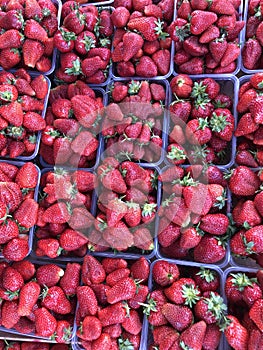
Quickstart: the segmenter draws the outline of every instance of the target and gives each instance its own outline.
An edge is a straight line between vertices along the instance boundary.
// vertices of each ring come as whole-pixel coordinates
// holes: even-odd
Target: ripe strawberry
[[[27,162],[29,163],[25,163],[18,171],[16,175],[15,181],[19,186],[21,188],[33,188],[37,186],[39,174],[38,176],[38,168],[31,162]]]
[[[44,286],[51,287],[56,285],[64,274],[64,270],[60,267],[58,265],[52,264],[46,264],[39,267],[38,268],[36,272],[36,277],[37,281],[40,286]]]
[[[77,288],[77,295],[79,306],[79,312],[81,317],[85,317],[88,315],[96,315],[96,314],[98,310],[98,303],[95,295],[93,290],[88,286],[80,286],[78,287]]]
[[[124,307],[122,303],[118,302],[114,304],[106,307],[98,311],[98,317],[103,327],[124,322],[126,316],[126,312]]]
[[[52,336],[55,331],[57,326],[57,322],[55,318],[45,307],[40,307],[42,308],[39,308],[34,311],[36,326],[36,332],[39,336],[48,337]]]
[[[28,241],[24,237],[14,238],[7,243],[4,247],[3,252],[3,256],[7,259],[13,261],[20,261],[24,259],[28,254],[29,252]]]
[[[4,301],[4,302],[1,309],[1,316],[2,326],[8,329],[13,328],[15,324],[19,321],[20,317],[18,313],[18,305],[16,301]]]
[[[229,220],[227,216],[223,214],[219,213],[215,214],[208,214],[204,216],[201,220],[200,229],[214,235],[221,235],[225,234],[228,228],[229,224]]]
[[[207,326],[205,322],[204,321],[200,321],[200,322],[195,323],[185,330],[184,331],[180,336],[179,341],[180,346],[182,347],[182,346],[191,348],[195,348],[197,350],[201,350]]]
[[[48,92],[48,82],[46,78],[41,74],[33,79],[30,85],[32,85],[31,86],[35,92],[37,98],[40,99],[44,99],[46,96]]]
[[[199,244],[194,249],[194,257],[195,261],[206,263],[210,263],[217,262],[224,258],[226,254],[226,251],[221,241],[212,236],[209,236],[205,235],[201,240]]]
[[[56,239],[51,238],[47,238],[45,239],[41,239],[37,242],[37,246],[36,253],[38,256],[47,256],[50,258],[55,258],[59,256],[61,254],[62,250],[60,246],[59,245],[59,241]]]
[[[69,229],[66,229],[60,236],[59,241],[61,248],[67,251],[73,251],[80,248],[88,242],[88,238],[83,234],[81,232]]]
[[[179,278],[179,270],[177,266],[177,265],[170,263],[166,261],[158,261],[154,264],[153,271],[153,278],[155,282],[162,286],[166,286],[171,284]]]
[[[177,305],[169,303],[165,303],[162,307],[162,313],[170,324],[178,331],[183,331],[188,327],[190,326],[193,320],[193,315],[189,307]]]
[[[80,276],[81,266],[77,263],[68,263],[66,267],[64,275],[61,279],[59,283],[64,292],[67,296],[71,295],[76,294],[77,287],[79,286]]]
[[[38,41],[43,42],[47,41],[48,37],[46,30],[36,21],[34,19],[30,19],[25,22],[24,33],[27,38],[35,40],[40,40]]]
[[[31,68],[33,68],[35,67],[38,60],[43,56],[44,52],[44,45],[41,43],[35,40],[30,39],[26,39],[24,42],[22,47],[23,57],[25,65]]]
[[[18,262],[14,262],[12,265],[12,267],[16,269],[22,276],[25,282],[29,280],[34,276],[36,271],[35,267],[33,263],[27,260],[25,260]]]
[[[148,56],[142,56],[139,61],[139,62],[136,66],[136,75],[139,76],[144,76],[148,77],[148,78],[157,76],[158,75],[158,71],[156,63]]]
[[[11,29],[4,32],[4,33],[0,35],[0,49],[15,48],[20,48],[22,44],[23,39],[23,35],[17,30],[15,29]]]
[[[62,289],[58,286],[52,286],[54,287],[47,288],[43,291],[42,296],[42,306],[43,306],[48,309],[57,313],[63,315],[70,313],[71,309],[71,305],[65,294]]]
[[[82,279],[83,283],[87,285],[96,284],[102,283],[105,279],[106,276],[104,268],[98,260],[91,256],[86,255],[84,258],[82,266]]]
[[[0,244],[4,244],[10,241],[14,238],[18,238],[19,236],[19,229],[16,223],[13,221],[9,219],[8,219],[3,223],[1,224],[0,229]]]
[[[195,35],[198,35],[202,33],[215,22],[217,21],[217,16],[214,12],[197,10],[192,12],[191,16],[190,27],[190,32]]]
[[[124,278],[126,278],[130,276],[130,270],[127,268],[120,268],[116,270],[115,270],[109,274],[108,275],[106,279],[106,282],[108,286],[112,287],[118,282]]]
[[[68,207],[64,202],[60,202],[52,205],[48,208],[46,210],[43,215],[42,219],[46,222],[51,223],[65,223],[69,221],[70,219],[70,215]]]
[[[130,310],[129,317],[126,317],[125,321],[122,324],[122,326],[125,330],[126,331],[130,333],[130,334],[137,335],[141,332],[142,326],[142,325],[139,314],[136,310]]]
[[[23,111],[21,105],[21,104],[16,101],[14,101],[7,105],[2,105],[0,108],[0,113],[1,117],[8,121],[11,124],[18,127],[22,125],[23,121]]]
[[[238,166],[233,172],[233,173],[229,181],[229,187],[232,193],[239,196],[247,196],[254,195],[254,193],[258,190],[260,183],[259,179],[255,173],[251,170],[245,166]]]
[[[41,290],[39,284],[33,281],[30,281],[23,286],[20,292],[19,299],[18,310],[18,314],[21,316],[29,316],[31,313],[39,297]]]
[[[35,200],[30,198],[26,198],[21,204],[20,206],[15,212],[13,216],[20,226],[25,228],[28,229],[32,227],[36,224],[37,220],[38,210],[38,204]]]
[[[235,317],[231,315],[226,316],[231,322],[224,332],[226,338],[228,343],[235,349],[241,349],[239,350],[245,349],[247,348],[248,340],[249,337],[247,329],[240,324],[239,320]]]
[[[123,53],[122,60],[126,62],[127,62],[137,54],[137,53],[142,47],[144,43],[143,39],[141,36],[141,35],[131,32],[126,32],[128,33],[125,33],[122,39],[123,41]]]
[[[117,283],[111,289],[106,292],[107,297],[107,301],[111,304],[114,304],[120,301],[131,299],[133,298],[136,292],[136,285],[133,279],[129,278],[124,278],[126,279],[123,279]]]
[[[102,327],[100,322],[97,317],[91,316],[86,316],[82,322],[80,327],[77,332],[78,337],[87,341],[92,341],[98,339],[100,336],[102,331]]]
[[[234,136],[238,137],[246,135],[251,134],[256,131],[259,127],[260,126],[256,123],[255,122],[251,114],[252,113],[246,113],[242,115],[238,122],[238,124],[235,130]]]
[[[17,270],[10,266],[6,268],[5,268],[2,275],[2,284],[5,289],[10,291],[13,292],[20,290],[24,284],[24,281],[22,276]]]

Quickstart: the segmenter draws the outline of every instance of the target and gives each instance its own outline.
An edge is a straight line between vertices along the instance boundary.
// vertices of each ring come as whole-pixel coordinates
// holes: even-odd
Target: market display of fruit
[[[179,73],[194,74],[223,74],[235,72],[238,67],[238,59],[240,55],[240,42],[239,35],[245,24],[241,19],[240,7],[241,5],[241,0],[233,0],[227,1],[223,0],[203,1],[187,0],[177,1],[177,11],[175,19],[170,26],[169,31],[171,37],[175,44],[175,53],[174,57],[175,71]]]
[[[55,73],[57,80],[62,82],[69,83],[75,82],[78,78],[83,77],[85,82],[92,84],[101,84],[105,82],[109,75],[109,68],[111,56],[111,38],[113,34],[113,24],[111,18],[111,8],[98,8],[92,5],[88,6],[79,6],[77,2],[71,0],[64,3],[62,7],[62,17],[60,29],[55,33],[54,40],[54,47],[58,49],[59,53],[59,66]]]
[[[40,139],[40,131],[46,127],[46,123],[44,119],[50,86],[50,82],[44,75],[35,76],[31,76],[25,69],[21,68],[13,73],[1,70],[0,75],[0,102],[0,153],[1,157],[23,160],[28,160],[33,159],[36,155],[38,150]]]
[[[0,39],[0,66],[4,69],[23,67],[27,69],[49,74],[54,70],[53,50],[54,46],[53,39],[58,26],[58,2],[49,0],[27,0],[23,2],[1,1],[0,30],[1,30]]]
[[[148,349],[152,350],[156,348],[171,349],[217,349],[221,339],[222,332],[226,327],[229,322],[226,316],[226,312],[227,308],[221,295],[223,287],[221,277],[217,270],[205,268],[200,268],[193,264],[188,266],[180,265],[164,260],[153,263],[151,274],[151,290],[146,303],[144,303],[144,312],[147,316],[149,324],[153,327],[152,331],[148,333]]]
[[[238,165],[243,165],[254,168],[260,167],[263,163],[262,158],[262,127],[260,117],[263,106],[261,94],[263,75],[262,73],[257,73],[253,75],[243,77],[241,83],[237,107],[238,117],[237,127],[235,131],[235,135],[237,139],[237,149],[235,161]]]
[[[143,304],[146,300],[148,293],[149,262],[143,257],[135,261],[118,258],[105,258],[100,261],[94,257],[86,255],[82,263],[81,273],[82,285],[77,287],[76,292],[78,303],[76,314],[77,331],[76,333],[82,349],[126,349],[130,347],[136,350],[140,349],[141,336],[143,324]]]
[[[92,90],[88,85],[78,79],[77,81],[66,86],[62,85],[51,90],[46,115],[46,126],[43,130],[41,139],[40,154],[45,166],[62,165],[67,167],[84,168],[91,168],[95,165],[98,154],[99,140],[99,127],[103,105],[104,90],[100,89]]]
[[[263,97],[262,48],[261,41],[263,4],[261,0],[111,0],[87,2],[83,0],[1,0],[0,8],[0,350],[254,350],[262,348],[263,263],[262,154]]]
[[[157,181],[158,173],[153,167],[142,167],[134,162],[128,161],[120,162],[113,157],[108,157],[99,166],[97,170],[98,180],[96,217],[92,231],[89,235],[89,239],[93,243],[93,251],[102,252],[113,250],[117,253],[121,253],[126,251],[137,254],[148,254],[152,255],[154,248],[155,221],[158,203],[157,202]]]
[[[109,88],[109,100],[104,112],[105,117],[102,123],[101,133],[105,141],[104,152],[106,156],[113,156],[122,159],[127,159],[144,163],[157,163],[161,160],[163,144],[165,119],[164,113],[168,97],[168,86],[156,80],[148,81],[144,80],[142,81],[136,79],[131,81],[115,81]]]
[[[92,192],[97,185],[97,176],[85,170],[67,171],[61,168],[56,168],[54,171],[50,170],[42,173],[40,185],[41,193],[39,196],[39,208],[37,218],[35,236],[35,247],[34,252],[37,257],[47,257],[51,259],[57,258],[61,255],[62,259],[68,256],[83,257],[87,252],[89,241],[87,231],[93,223],[94,218],[90,212]]]
[[[206,78],[195,80],[184,74],[180,74],[172,78],[170,82],[171,91],[173,95],[172,101],[169,107],[170,114],[168,136],[168,146],[166,155],[166,159],[171,163],[175,165],[188,164],[194,164],[211,163],[221,165],[227,165],[231,160],[233,150],[233,135],[235,124],[234,98],[237,93],[235,85],[237,81],[228,79],[221,80],[210,76]]]

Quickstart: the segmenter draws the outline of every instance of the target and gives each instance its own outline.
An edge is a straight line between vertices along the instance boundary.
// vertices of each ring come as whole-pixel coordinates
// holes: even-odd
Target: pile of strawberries
[[[113,33],[113,24],[111,18],[111,10],[108,8],[98,8],[92,5],[80,7],[78,3],[74,1],[66,1],[62,7],[62,25],[55,34],[54,39],[54,47],[60,51],[58,68],[55,73],[57,80],[68,83],[74,82],[81,77],[89,84],[102,84],[107,80],[109,73],[109,67],[111,56],[111,37]]]
[[[7,329],[12,329],[22,334],[34,334],[40,337],[50,338],[51,337],[59,343],[67,343],[71,340],[73,327],[76,304],[76,289],[79,285],[81,265],[74,263],[70,263],[62,267],[52,263],[40,264],[34,263],[28,260],[24,260],[10,264],[4,261],[0,263],[0,280],[1,286],[0,291],[2,303],[1,304],[1,326]]]
[[[263,230],[263,221],[262,192],[262,182],[263,180],[261,172],[255,172],[245,166],[237,166],[229,175],[229,188],[232,194],[232,216],[235,226],[235,231],[230,241],[230,245],[231,251],[234,256],[254,258],[260,266],[263,266],[263,245],[261,241]]]
[[[178,349],[213,350],[218,349],[222,332],[227,326],[229,322],[226,316],[226,306],[220,294],[220,275],[214,270],[202,267],[178,265],[164,260],[160,260],[154,263],[152,270],[152,287],[146,303],[144,303],[144,312],[148,317],[149,324],[153,326],[152,337],[152,343],[148,348],[149,350],[160,349]]]
[[[224,180],[222,171],[214,166],[203,167],[197,165],[193,165],[184,169],[176,166],[166,168],[159,176],[162,186],[162,202],[158,212],[160,218],[158,232],[159,251],[162,255],[171,258],[184,260],[185,259],[207,264],[214,263],[221,263],[226,255],[226,246],[228,239],[229,218],[226,214],[226,180]]]
[[[39,197],[39,209],[37,215],[37,226],[35,234],[37,241],[35,245],[35,254],[40,257],[44,256],[53,259],[61,255],[80,257],[84,256],[87,251],[87,245],[89,242],[87,230],[91,227],[94,219],[90,212],[92,192],[97,185],[96,175],[84,170],[66,171],[61,168],[56,168],[55,170],[43,172],[41,178],[41,193]]]
[[[114,76],[127,77],[137,76],[149,78],[159,76],[167,76],[170,71],[171,57],[171,47],[172,41],[168,33],[168,26],[173,17],[174,6],[173,2],[162,0],[156,3],[151,0],[145,1],[136,0],[128,2],[122,1],[115,1],[114,6],[116,7],[111,17],[113,24],[116,28],[113,39],[113,45],[112,60],[114,64],[113,70]]]
[[[234,72],[237,67],[237,60],[240,54],[239,39],[239,35],[244,26],[245,22],[240,20],[239,6],[241,5],[241,0],[213,0],[209,1],[203,0],[183,0],[177,2],[177,12],[175,20],[170,26],[168,31],[172,39],[175,43],[175,53],[174,60],[176,72],[190,74],[222,74]]]
[[[117,157],[120,159],[128,159],[136,161],[153,163],[159,161],[161,156],[163,143],[162,139],[164,127],[164,108],[166,103],[167,87],[161,83],[148,81],[132,80],[133,81],[121,82],[117,81],[112,84],[110,88],[110,98],[109,103],[105,109],[105,117],[102,123],[102,128],[101,132],[104,137],[105,143],[105,155]]]
[[[262,30],[263,26],[262,21],[262,12],[263,14],[262,2],[259,0],[248,0],[246,22],[245,43],[242,50],[242,62],[244,67],[249,70],[261,69],[263,65],[262,64],[262,59],[261,54],[262,56],[263,37]]]
[[[208,163],[221,164],[227,164],[231,159],[231,150],[235,120],[233,114],[233,102],[229,92],[224,92],[224,84],[220,83],[214,79],[209,77],[194,81],[187,75],[183,74],[179,74],[171,80],[170,84],[172,93],[174,94],[173,101],[169,106],[170,116],[170,130],[168,136],[168,145],[166,157],[169,162],[176,165],[187,163],[196,164]]]
[[[125,161],[121,163],[113,157],[108,157],[99,166],[97,170],[99,184],[98,188],[97,211],[96,218],[93,229],[89,236],[89,240],[94,243],[94,247],[95,251],[109,251],[109,248],[117,252],[129,251],[137,253],[141,253],[145,251],[150,253],[154,248],[153,236],[154,236],[155,221],[157,206],[157,181],[158,173],[152,168],[143,168],[137,164],[129,161]]]
[[[0,349],[3,350],[9,349],[12,350],[39,350],[41,345],[41,350],[69,350],[69,346],[66,344],[62,344],[58,343],[58,344],[47,343],[41,342],[42,343],[30,341],[23,341],[8,340],[7,342],[6,338],[4,342],[4,340],[0,340]]]
[[[32,77],[27,73],[25,69],[21,68],[13,73],[5,71],[0,71],[0,156],[12,158],[28,157],[32,156],[37,149],[39,142],[38,132],[42,130],[46,127],[46,122],[43,117],[45,112],[45,105],[49,90],[49,85],[47,80],[42,74],[36,77]]]
[[[263,345],[262,333],[263,329],[262,315],[263,309],[263,279],[262,270],[247,271],[246,269],[243,273],[242,269],[237,268],[229,270],[228,274],[226,271],[226,279],[224,287],[228,305],[228,318],[231,322],[227,329],[224,331],[228,344],[234,349],[261,349]]]
[[[78,341],[84,349],[100,350],[109,349],[129,349],[138,350],[140,347],[143,317],[143,303],[145,303],[148,293],[149,262],[144,258],[136,260],[126,260],[119,258],[104,258],[101,262],[93,256],[86,255],[82,263],[81,273],[82,285],[76,288],[76,293],[78,301],[78,307],[76,313],[77,333]]]
[[[0,39],[0,66],[5,69],[10,69],[16,67],[25,67],[30,70],[36,70],[44,73],[50,71],[52,67],[53,45],[53,39],[58,27],[58,7],[50,0],[26,0],[22,2],[4,1],[1,4],[0,27],[1,32]]]
[[[257,73],[248,77],[247,81],[242,84],[239,91],[239,96],[237,108],[239,115],[237,126],[235,130],[235,134],[238,142],[235,162],[239,165],[243,165],[254,168],[258,167],[263,165],[263,144],[262,140],[263,130],[263,120],[262,116],[263,106],[263,97],[261,96],[263,88],[263,73]]]
[[[5,259],[13,261],[22,261],[29,253],[32,247],[29,247],[32,234],[31,230],[38,220],[38,204],[34,199],[38,184],[40,174],[38,168],[31,162],[25,163],[21,166],[16,166],[13,164],[1,161],[0,164],[0,240],[2,255]]]
[[[77,168],[89,168],[93,167],[96,161],[97,151],[99,144],[98,136],[99,132],[99,126],[103,105],[103,97],[100,91],[92,90],[88,85],[79,80],[68,85],[61,85],[51,90],[50,94],[49,103],[46,114],[46,126],[42,132],[40,154],[47,165],[60,165]]]

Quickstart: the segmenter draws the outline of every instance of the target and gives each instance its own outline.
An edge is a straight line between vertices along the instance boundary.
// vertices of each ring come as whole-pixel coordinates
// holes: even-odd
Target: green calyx
[[[203,81],[199,82],[194,82],[194,84],[192,90],[191,97],[193,98],[204,97],[208,97],[208,93],[207,95],[206,90],[207,86],[203,84]]]
[[[140,90],[141,86],[141,82],[139,81],[132,80],[128,85],[128,93],[131,95],[139,94],[138,93]]]
[[[142,216],[145,217],[151,216],[152,214],[156,212],[156,210],[157,204],[155,203],[146,203],[143,205],[142,212]]]
[[[154,29],[155,33],[158,37],[159,39],[163,40],[168,37],[169,37],[169,34],[168,33],[163,31],[163,28],[164,22],[159,19],[161,18],[158,18],[158,20],[154,22],[156,25],[156,27]]]
[[[208,283],[210,283],[214,281],[216,276],[216,273],[212,270],[202,267],[201,267],[199,272],[195,275],[197,275],[201,277],[203,279]]]
[[[195,303],[200,299],[199,294],[200,296],[200,292],[194,285],[190,284],[184,284],[182,288],[182,295],[184,299],[185,299],[184,304],[192,308]]]
[[[191,186],[197,186],[199,183],[200,182],[195,180],[191,177],[190,172],[188,172],[186,176],[185,176],[181,179],[177,179],[172,181],[172,185],[174,185],[178,184],[184,187]]]
[[[17,127],[13,126],[8,126],[6,129],[5,133],[9,136],[10,136],[17,139],[21,137],[23,134],[25,129],[21,126]]]
[[[71,68],[67,68],[65,69],[65,73],[69,75],[78,75],[82,74],[81,66],[81,62],[79,58],[75,59],[77,60],[72,61],[72,66]]]
[[[91,48],[95,48],[96,41],[91,37],[86,35],[85,33],[84,36],[83,40],[81,40],[81,43],[83,43],[86,51],[88,52]]]
[[[256,282],[256,279],[251,279],[244,273],[237,273],[235,274],[231,274],[231,281],[234,286],[237,287],[240,292],[244,291],[244,288],[248,286],[253,287],[253,282]]]
[[[1,92],[0,95],[1,100],[9,102],[12,100],[13,96],[12,92],[7,90],[8,91]]]
[[[175,194],[171,194],[169,197],[162,201],[161,206],[164,208],[169,207],[170,204],[174,202]]]
[[[151,312],[157,312],[157,307],[156,309],[157,304],[155,300],[152,297],[151,299],[149,294],[147,298],[147,303],[139,303],[142,307],[143,305],[143,313],[147,316],[149,316]]]
[[[205,304],[206,303],[208,307],[208,311],[210,311],[216,319],[218,321],[220,321],[223,317],[224,316],[226,311],[227,311],[227,307],[223,300],[223,298],[219,295],[218,295],[213,292],[211,292],[209,297],[205,298],[204,299]]]
[[[223,114],[220,114],[219,116],[215,113],[213,113],[211,118],[210,121],[210,126],[212,131],[217,132],[222,132],[226,127],[226,126],[230,125],[230,122],[227,121],[227,116]]]
[[[170,151],[168,152],[167,157],[168,159],[173,160],[185,160],[187,157],[184,150],[178,147],[174,146],[172,146]]]
[[[134,347],[132,343],[127,339],[124,340],[123,338],[118,338],[118,346],[119,350],[134,350]]]
[[[197,129],[199,130],[203,130],[209,126],[208,119],[209,118],[198,118],[198,124],[199,122],[198,127]]]
[[[63,40],[65,40],[67,42],[71,41],[75,41],[77,38],[76,34],[74,32],[70,32],[66,31],[62,28],[60,28],[60,30]]]
[[[180,42],[186,41],[185,40],[186,38],[190,36],[190,25],[188,22],[186,25],[182,26],[176,26],[175,29],[176,36],[178,37]]]
[[[216,201],[213,206],[214,207],[220,209],[220,210],[224,208],[226,200],[227,200],[225,188],[221,196],[216,197]]]
[[[182,341],[180,341],[179,346],[180,346],[182,350],[194,350],[194,349],[190,347]]]

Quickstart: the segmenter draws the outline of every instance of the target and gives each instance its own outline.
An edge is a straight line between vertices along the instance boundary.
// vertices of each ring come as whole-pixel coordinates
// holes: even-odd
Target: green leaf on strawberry
[[[182,286],[182,295],[185,300],[184,304],[192,308],[195,303],[200,299],[199,294],[200,296],[200,291],[191,284],[186,284]]]
[[[123,338],[119,338],[118,341],[119,350],[134,350],[134,347],[132,343],[127,339],[124,340]]]

